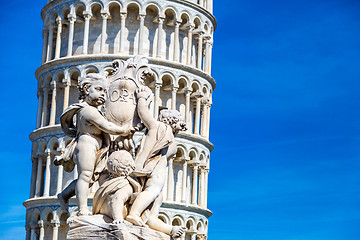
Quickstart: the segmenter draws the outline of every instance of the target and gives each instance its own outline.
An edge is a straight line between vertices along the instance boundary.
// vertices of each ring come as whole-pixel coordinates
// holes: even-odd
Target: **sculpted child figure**
[[[78,87],[80,94],[80,99],[84,99],[83,103],[74,104],[64,111],[61,117],[61,124],[63,129],[66,134],[71,135],[76,131],[76,137],[70,145],[71,150],[69,154],[77,165],[78,175],[78,179],[73,181],[58,197],[63,208],[67,208],[67,204],[69,199],[73,194],[75,188],[76,199],[79,209],[78,215],[90,215],[91,213],[88,208],[87,203],[89,185],[92,179],[96,162],[99,158],[98,151],[102,146],[107,134],[124,135],[128,135],[131,129],[125,129],[114,124],[106,120],[102,114],[97,108],[105,103],[108,83],[106,78],[100,74],[90,73],[79,83]],[[72,118],[76,113],[76,127],[72,129]]]
[[[101,214],[106,215],[113,219],[113,223],[116,224],[123,223],[124,219],[124,208],[125,204],[130,198],[133,192],[139,190],[140,186],[137,182],[130,177],[128,177],[131,172],[135,169],[134,161],[132,155],[128,151],[124,150],[120,150],[112,153],[109,157],[107,161],[107,169],[110,174],[106,181],[104,182],[96,192],[93,199],[93,214]]]
[[[140,216],[154,201],[154,207],[151,209],[147,224],[151,228],[168,234],[174,236],[178,236],[183,233],[183,229],[179,227],[175,228],[170,225],[164,224],[157,216],[162,201],[159,197],[166,180],[166,171],[167,161],[173,157],[177,151],[177,147],[174,136],[180,131],[186,130],[185,124],[180,113],[175,110],[162,110],[159,116],[159,120],[154,119],[148,108],[147,99],[151,90],[147,87],[142,87],[137,90],[136,95],[138,102],[138,113],[142,121],[147,129],[143,137],[135,159],[135,166],[134,176],[143,176],[145,184],[143,191],[139,193],[130,209],[129,215],[126,218],[126,220],[136,225],[145,226],[145,224]]]

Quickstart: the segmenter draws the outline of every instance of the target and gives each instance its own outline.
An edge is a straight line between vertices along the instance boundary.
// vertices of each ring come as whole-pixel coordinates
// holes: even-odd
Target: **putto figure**
[[[186,131],[186,126],[179,111],[173,110],[161,110],[158,121],[153,117],[148,108],[146,99],[151,91],[146,87],[142,87],[137,90],[136,95],[138,102],[138,113],[142,121],[147,129],[143,137],[135,159],[135,171],[133,175],[143,178],[144,186],[142,192],[139,193],[130,209],[129,215],[126,218],[127,221],[139,226],[145,226],[145,222],[141,218],[142,213],[160,196],[166,180],[166,168],[168,160],[175,156],[177,150],[177,146],[175,140],[175,135],[180,131]],[[152,209],[150,215],[146,224],[151,228],[168,234],[178,238],[184,231],[182,228],[174,228],[170,225],[165,224],[158,219],[158,213],[162,200],[158,200],[160,204],[155,203],[158,209]]]
[[[90,215],[91,213],[88,208],[87,202],[89,186],[94,180],[94,172],[101,172],[105,166],[105,161],[102,161],[104,153],[106,153],[109,143],[109,134],[122,135],[128,135],[130,130],[116,125],[106,120],[102,113],[97,108],[106,102],[106,95],[108,84],[107,79],[100,74],[90,73],[79,83],[78,87],[80,94],[79,98],[85,100],[81,103],[77,103],[70,106],[65,110],[60,119],[62,128],[65,133],[71,137],[75,137],[66,149],[63,158],[56,164],[63,164],[66,171],[71,171],[74,167],[74,161],[77,166],[78,174],[78,179],[74,180],[63,192],[58,195],[61,204],[63,209],[67,210],[68,201],[74,194],[74,188],[79,209],[78,215]],[[76,113],[76,127],[73,122],[73,117]]]

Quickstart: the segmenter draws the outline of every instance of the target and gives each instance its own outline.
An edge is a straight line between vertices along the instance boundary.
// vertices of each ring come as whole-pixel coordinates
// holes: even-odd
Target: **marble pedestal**
[[[112,223],[111,219],[103,215],[95,215],[93,216],[84,216],[76,217],[76,216],[68,218],[69,230],[66,239],[71,240],[83,240],[87,239],[98,240],[105,240],[103,239],[112,240],[171,240],[170,236],[160,232],[147,228],[136,226],[126,221],[122,224],[117,225]]]

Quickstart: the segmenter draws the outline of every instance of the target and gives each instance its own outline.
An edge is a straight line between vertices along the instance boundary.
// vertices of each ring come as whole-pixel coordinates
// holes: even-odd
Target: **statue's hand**
[[[136,91],[136,95],[137,99],[144,98],[145,100],[149,98],[149,97],[152,93],[150,89],[148,87],[144,86],[143,87],[139,87]]]

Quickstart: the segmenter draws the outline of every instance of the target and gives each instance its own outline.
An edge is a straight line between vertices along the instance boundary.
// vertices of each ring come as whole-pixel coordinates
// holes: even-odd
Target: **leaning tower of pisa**
[[[59,122],[60,115],[69,105],[79,101],[77,87],[78,81],[88,73],[95,72],[105,73],[111,71],[111,64],[114,59],[126,59],[138,55],[147,57],[150,67],[155,74],[148,83],[154,94],[154,100],[151,106],[154,116],[157,117],[159,110],[165,108],[178,110],[184,115],[189,130],[177,136],[178,150],[175,158],[169,161],[167,172],[167,180],[164,190],[164,200],[159,217],[168,224],[186,226],[186,233],[180,239],[207,239],[208,222],[211,212],[207,207],[207,193],[210,153],[213,147],[209,140],[210,109],[215,82],[211,75],[211,60],[214,30],[217,22],[212,14],[213,0],[49,0],[42,10],[41,15],[44,23],[43,34],[42,65],[35,71],[38,82],[38,103],[36,127],[30,136],[32,143],[32,173],[29,199],[24,202],[26,209],[26,239],[65,239],[68,228],[66,221],[68,215],[62,212],[56,196],[77,176],[76,168],[72,173],[65,172],[62,167],[54,166],[53,160],[62,153],[71,139],[63,134]],[[74,213],[77,206],[73,198],[70,202],[70,215]],[[97,186],[90,188],[89,204],[91,205],[92,195],[96,190]]]

